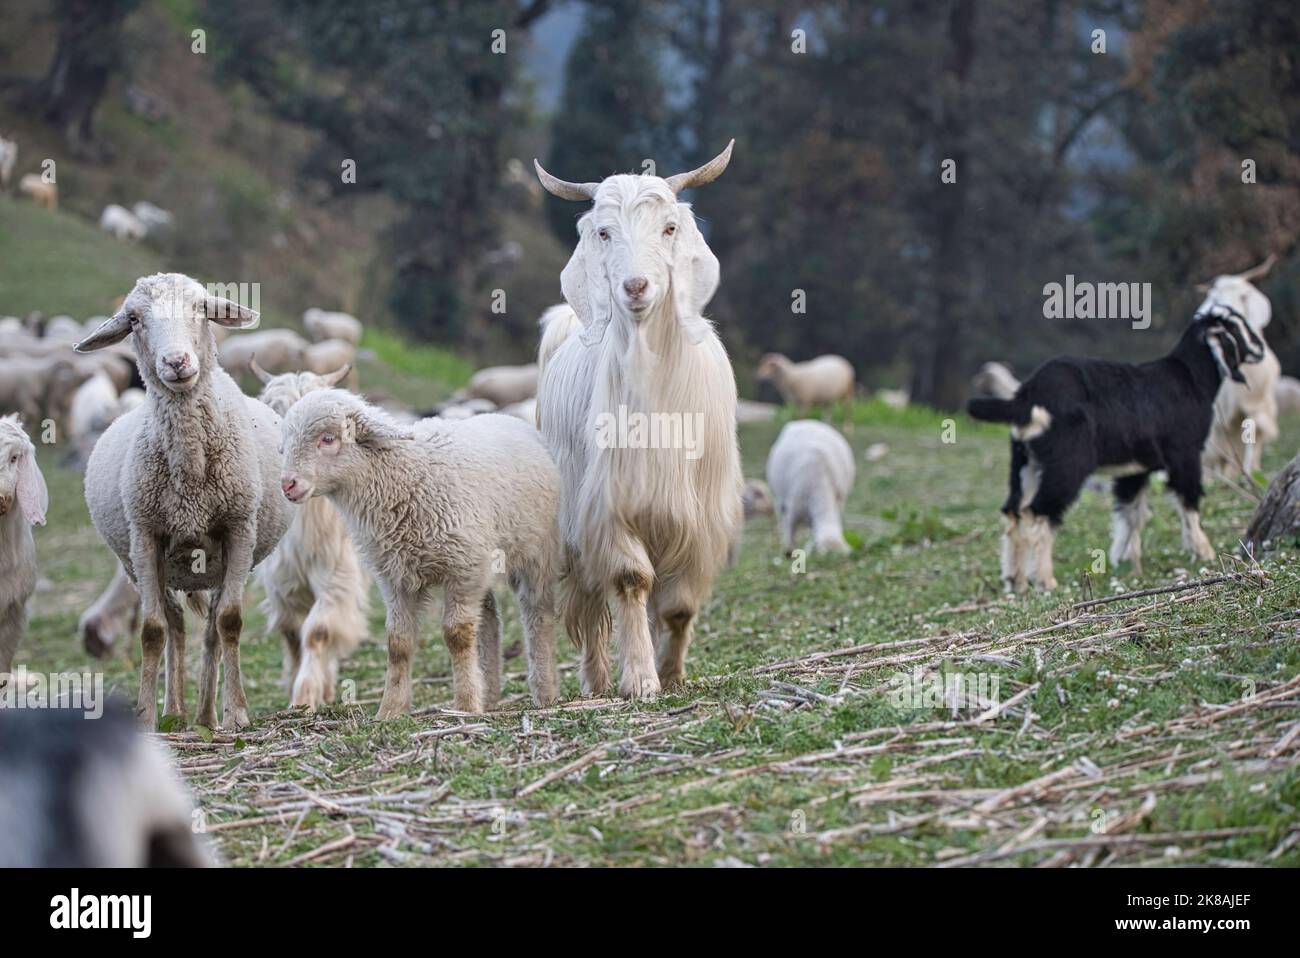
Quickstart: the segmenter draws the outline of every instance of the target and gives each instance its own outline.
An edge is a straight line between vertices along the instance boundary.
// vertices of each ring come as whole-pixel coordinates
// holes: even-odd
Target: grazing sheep
[[[139,594],[119,560],[112,580],[104,591],[79,619],[78,632],[87,653],[94,657],[104,659],[112,655],[118,639],[122,634],[134,631],[138,624],[139,612]]]
[[[1279,378],[1275,391],[1275,398],[1279,415],[1289,415],[1300,411],[1300,381],[1294,377],[1284,375]]]
[[[18,148],[16,141],[0,137],[0,192],[8,190],[17,158]]]
[[[147,233],[152,234],[170,228],[174,221],[173,214],[147,201],[140,201],[133,205],[132,212],[135,217],[145,228]]]
[[[756,516],[772,515],[775,510],[775,505],[769,485],[763,479],[746,479],[742,492],[743,516],[747,520]]]
[[[892,409],[902,410],[907,408],[910,402],[910,394],[908,390],[902,389],[880,389],[875,392],[873,397]]]
[[[298,504],[318,494],[329,498],[346,520],[353,540],[376,577],[387,606],[388,668],[378,719],[389,719],[408,713],[411,701],[410,666],[422,614],[436,585],[444,586],[443,633],[452,658],[454,703],[458,711],[479,712],[497,702],[501,679],[500,621],[491,587],[498,574],[507,575],[521,606],[529,664],[529,687],[538,706],[552,703],[557,695],[553,633],[553,583],[558,550],[556,519],[560,489],[559,476],[536,431],[512,418],[489,414],[454,424],[431,418],[408,428],[355,395],[338,390],[319,390],[305,394],[288,412],[283,423],[283,495]]]
[[[78,387],[71,400],[66,428],[66,438],[71,441],[75,460],[84,462],[98,438],[122,412],[120,399],[116,388],[109,377],[101,372],[89,378]]]
[[[268,329],[255,332],[232,335],[220,345],[219,358],[222,367],[231,373],[242,374],[247,368],[255,355],[263,368],[273,373],[281,373],[303,368],[308,342],[297,333],[286,329]]]
[[[318,308],[310,308],[304,311],[302,318],[303,327],[313,341],[318,343],[330,340],[342,340],[349,343],[354,347],[359,345],[364,331],[363,324],[353,316],[347,313],[326,311]]]
[[[46,322],[44,332],[44,339],[53,340],[63,344],[69,344],[74,343],[82,337],[84,331],[82,325],[70,316],[57,315]]]
[[[35,589],[37,574],[37,558],[31,525],[44,525],[48,502],[48,493],[43,476],[36,461],[35,448],[17,416],[0,417],[0,685],[4,684],[10,672],[16,649],[26,630],[27,620],[26,604]],[[13,772],[0,764],[5,770],[3,778]]]
[[[607,646],[613,622],[617,624],[622,658],[619,690],[625,697],[645,699],[685,680],[685,658],[697,615],[728,556],[742,518],[742,476],[736,436],[736,385],[729,358],[711,323],[702,315],[719,282],[719,264],[697,227],[690,205],[677,200],[682,191],[710,183],[726,169],[734,140],[722,154],[696,170],[671,176],[613,175],[598,183],[570,183],[553,177],[535,163],[543,187],[562,199],[595,201],[578,222],[578,243],[560,278],[569,310],[549,312],[539,352],[538,422],[565,482],[560,525],[566,548],[566,619],[569,633],[581,649],[580,677],[584,694],[602,695],[610,686]],[[666,423],[669,435],[654,444],[644,431],[604,429],[594,438],[592,425],[631,421]]]
[[[1171,353],[1160,359],[1138,365],[1064,356],[1047,362],[1023,383],[1012,400],[972,399],[967,408],[973,419],[1012,424],[1010,494],[1002,509],[1007,518],[1002,547],[1002,577],[1007,591],[1024,592],[1030,579],[1043,590],[1056,588],[1051,553],[1056,530],[1090,474],[1101,469],[1114,475],[1115,513],[1110,559],[1114,566],[1127,559],[1140,569],[1141,529],[1147,518],[1146,488],[1151,472],[1165,470],[1180,514],[1183,546],[1201,561],[1210,561],[1215,553],[1200,525],[1198,507],[1202,497],[1201,452],[1212,422],[1215,397],[1224,378],[1243,381],[1240,365],[1260,362],[1264,355],[1264,342],[1235,310],[1216,304],[1195,316]]]
[[[536,428],[537,424],[536,409],[537,403],[535,398],[529,398],[517,403],[510,404],[498,410],[501,414],[515,417],[520,419]]]
[[[98,372],[96,365],[79,363],[72,357],[31,357],[19,355],[0,359],[0,412],[17,412],[34,427],[48,418],[60,426],[66,421],[68,405],[79,386]]]
[[[329,339],[309,345],[303,352],[303,369],[319,375],[324,375],[347,365],[350,371],[348,383],[351,388],[355,388],[356,373],[353,365],[356,354],[356,347],[349,342],[341,339]]]
[[[756,371],[758,381],[773,381],[784,402],[796,407],[801,415],[808,415],[814,405],[828,405],[835,402],[843,403],[846,423],[850,414],[855,385],[855,377],[852,365],[843,357],[828,354],[803,362],[795,363],[780,353],[770,353],[762,357]]]
[[[842,532],[842,511],[855,477],[854,456],[848,443],[836,429],[818,420],[796,420],[785,425],[771,448],[766,467],[767,479],[775,501],[783,550],[788,557],[795,549],[795,537],[800,525],[806,523],[811,527],[813,552],[847,553],[851,550]]]
[[[1013,374],[1008,366],[1000,362],[992,361],[983,364],[971,381],[971,391],[974,396],[1010,400],[1020,387],[1020,382]]]
[[[95,527],[126,568],[142,599],[142,666],[137,710],[149,728],[156,724],[158,665],[167,645],[166,711],[185,720],[185,630],[183,613],[175,593],[210,590],[196,721],[212,729],[216,724],[216,691],[219,657],[224,659],[223,717],[227,726],[245,727],[249,722],[239,663],[243,592],[248,572],[274,549],[289,524],[290,511],[277,489],[279,419],[268,407],[241,393],[236,383],[217,364],[211,322],[244,329],[256,323],[258,313],[210,293],[192,278],[179,274],[160,274],[139,279],[120,310],[77,350],[102,349],[131,335],[148,395],[144,406],[115,420],[96,445],[86,469],[86,498]]]
[[[317,496],[295,511],[289,528],[278,547],[261,566],[257,575],[267,597],[263,605],[268,632],[280,632],[286,644],[285,671],[291,694],[290,705],[315,708],[333,699],[340,664],[367,635],[369,585],[342,517],[328,499]],[[322,376],[309,372],[272,376],[254,362],[249,366],[264,386],[260,399],[282,417],[308,392],[332,388],[348,376],[347,365]]]
[[[3,342],[9,338],[26,335],[21,318],[10,316],[0,317],[0,348],[3,348]]]
[[[111,234],[120,241],[142,241],[147,233],[147,227],[131,212],[118,204],[110,204],[102,211],[99,223],[100,229]]]
[[[38,205],[52,211],[58,208],[58,188],[56,183],[44,181],[39,174],[25,174],[20,180],[18,186],[18,194],[27,195]]]
[[[1251,281],[1263,278],[1277,260],[1272,253],[1264,262],[1241,274],[1217,276],[1211,283],[1198,286],[1205,298],[1198,311],[1203,313],[1216,303],[1231,308],[1241,315],[1263,344],[1264,355],[1261,361],[1241,368],[1241,382],[1228,377],[1221,386],[1214,405],[1215,418],[1205,445],[1203,460],[1206,471],[1213,476],[1251,475],[1262,460],[1264,446],[1279,437],[1276,391],[1281,372],[1280,362],[1264,340],[1263,331],[1271,319],[1271,302]]]
[[[196,833],[192,803],[163,746],[140,733],[126,704],[110,700],[99,715],[85,708],[6,709],[0,712],[0,842],[0,868],[60,868],[203,867],[217,864],[211,851]]]
[[[463,392],[465,399],[487,399],[499,407],[524,401],[536,395],[538,384],[538,368],[536,363],[518,366],[501,366],[485,368],[474,373]]]

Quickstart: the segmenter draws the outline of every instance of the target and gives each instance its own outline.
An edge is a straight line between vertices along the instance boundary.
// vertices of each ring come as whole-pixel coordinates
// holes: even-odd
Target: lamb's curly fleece
[[[218,655],[224,658],[223,714],[227,724],[246,725],[249,719],[237,662],[244,574],[271,553],[289,525],[290,509],[279,492],[279,418],[269,407],[244,394],[219,364],[210,322],[192,312],[207,292],[198,282],[180,274],[160,274],[140,279],[116,315],[79,348],[100,348],[115,341],[129,314],[140,312],[140,332],[131,333],[147,395],[143,406],[116,419],[96,444],[87,464],[85,490],[92,521],[141,593],[143,661],[138,712],[150,728],[155,721],[158,653],[166,620],[166,712],[185,717],[184,620],[176,593],[215,590],[208,616],[197,722],[214,727]],[[184,335],[197,356],[197,382],[187,392],[174,392],[162,383],[151,343],[146,337]],[[135,568],[133,550],[161,548],[157,570]]]
[[[444,586],[444,633],[453,661],[453,687],[456,709],[475,713],[494,703],[500,691],[500,623],[490,588],[498,573],[506,574],[520,601],[529,662],[529,683],[535,703],[550,704],[556,696],[553,632],[553,596],[558,544],[556,521],[560,478],[536,431],[519,420],[491,413],[456,422],[428,418],[408,427],[355,395],[337,389],[307,393],[290,409],[283,422],[284,476],[296,476],[313,494],[328,496],[347,522],[352,539],[378,581],[387,607],[389,669],[378,718],[385,719],[408,713],[411,699],[410,661],[422,614],[436,585]],[[336,455],[322,452],[322,437],[328,437]]]
[[[291,694],[290,705],[313,708],[333,699],[340,660],[352,652],[367,634],[369,582],[341,515],[327,499],[318,496],[294,511],[292,523],[276,550],[261,564],[257,575],[266,595],[262,608],[266,616],[268,633],[281,632],[286,644],[285,673]],[[282,416],[308,392],[330,388],[337,378],[304,372],[275,376],[265,383],[260,399]],[[345,377],[347,368],[338,371]]]
[[[770,450],[766,468],[767,479],[775,499],[783,551],[789,556],[795,546],[795,536],[801,524],[811,526],[814,551],[845,553],[849,551],[842,529],[842,510],[856,473],[852,450],[842,435],[831,426],[816,420],[798,420],[787,423]]]
[[[0,510],[4,510],[0,517],[0,687],[6,683],[17,647],[25,632],[27,623],[26,604],[35,589],[37,577],[37,557],[31,529],[32,524],[44,524],[48,498],[44,480],[35,461],[35,448],[15,415],[0,418]]]

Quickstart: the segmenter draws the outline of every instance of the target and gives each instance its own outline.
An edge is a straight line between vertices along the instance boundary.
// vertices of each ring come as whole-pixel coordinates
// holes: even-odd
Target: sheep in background
[[[134,204],[131,212],[138,221],[144,226],[147,233],[152,234],[170,228],[174,221],[173,214],[147,201],[141,201]]]
[[[58,188],[56,183],[44,181],[39,174],[25,174],[20,180],[18,186],[19,194],[28,196],[38,205],[52,211],[56,210],[58,206]]]
[[[303,366],[305,370],[322,376],[346,366],[350,371],[347,380],[347,386],[355,391],[357,384],[357,377],[354,365],[357,350],[350,342],[340,339],[329,339],[309,345],[303,352]]]
[[[529,685],[535,704],[548,705],[557,697],[553,633],[553,589],[558,549],[556,514],[560,492],[559,476],[535,429],[507,416],[483,415],[456,424],[430,418],[408,428],[353,394],[337,390],[318,390],[306,394],[287,412],[282,429],[284,456],[281,484],[284,496],[297,504],[317,495],[328,497],[346,520],[351,536],[379,583],[387,607],[388,671],[377,719],[391,719],[409,712],[411,701],[410,665],[423,614],[436,585],[444,586],[443,632],[452,660],[454,705],[460,711],[480,712],[496,703],[501,683],[501,625],[491,587],[498,574],[507,575],[520,603],[529,664]]]
[[[1051,553],[1056,530],[1090,474],[1102,469],[1114,474],[1115,511],[1110,560],[1113,566],[1127,559],[1140,569],[1141,531],[1147,517],[1146,488],[1151,472],[1165,469],[1180,515],[1183,545],[1200,561],[1210,561],[1215,553],[1200,525],[1202,450],[1213,419],[1215,398],[1224,378],[1244,381],[1239,365],[1260,362],[1265,344],[1237,312],[1217,304],[1197,314],[1172,351],[1163,358],[1137,365],[1074,357],[1051,359],[1024,382],[1012,400],[971,399],[967,412],[977,420],[1010,423],[1012,439],[1010,493],[1001,510],[1007,517],[1002,546],[1002,577],[1007,591],[1024,592],[1029,581],[1045,591],[1056,587]]]
[[[852,365],[842,357],[830,354],[817,357],[809,361],[796,363],[779,353],[769,353],[762,357],[756,371],[758,381],[770,381],[774,383],[784,402],[797,408],[801,416],[807,416],[814,405],[829,405],[836,402],[843,403],[845,423],[849,419],[855,387],[855,375]]]
[[[9,187],[18,154],[18,145],[16,141],[0,136],[0,191],[7,191]]]
[[[769,485],[764,480],[752,478],[745,481],[742,492],[743,517],[747,520],[756,516],[772,515],[775,511],[775,505]]]
[[[795,549],[795,535],[804,522],[811,527],[813,552],[847,553],[851,549],[843,537],[842,512],[855,475],[854,456],[848,443],[836,429],[818,420],[796,420],[785,425],[771,448],[766,467],[767,478],[775,502],[783,551],[788,557]]]
[[[499,407],[522,402],[535,396],[538,388],[538,368],[536,363],[518,366],[501,366],[485,368],[474,373],[463,392],[464,398],[489,400]]]
[[[17,416],[0,417],[0,686],[8,678],[17,647],[27,629],[27,601],[35,590],[37,575],[37,557],[31,526],[44,525],[48,502],[48,493],[43,476],[36,461],[35,448]],[[6,768],[3,778],[13,771]]]
[[[98,438],[122,412],[119,394],[111,379],[105,373],[97,373],[78,387],[71,400],[65,433],[72,446],[72,453],[75,462],[84,462]]]
[[[610,685],[607,649],[614,607],[622,658],[619,690],[624,697],[645,699],[685,680],[685,658],[697,615],[728,556],[742,517],[742,476],[736,436],[736,384],[727,352],[703,312],[719,284],[719,265],[697,227],[690,205],[677,200],[681,191],[705,185],[723,174],[735,140],[717,158],[690,172],[669,176],[613,175],[598,183],[570,183],[553,177],[534,162],[543,187],[560,198],[594,203],[578,222],[578,243],[560,278],[568,310],[549,310],[539,351],[540,383],[536,416],[565,483],[560,522],[567,558],[565,606],[569,634],[581,648],[580,677],[584,694],[603,695]],[[696,448],[622,448],[630,442],[593,442],[592,423],[619,419],[620,413],[672,417],[695,425]]]
[[[143,240],[148,231],[146,227],[135,215],[125,208],[116,204],[109,204],[103,209],[99,222],[100,229],[111,234],[120,241],[131,241],[138,242]]]
[[[84,331],[82,325],[70,316],[59,315],[52,318],[46,322],[43,337],[45,339],[68,344],[76,343],[82,336]]]
[[[277,374],[303,368],[308,343],[302,336],[289,329],[269,329],[229,336],[220,346],[219,360],[222,367],[229,372],[241,374],[248,369],[250,361],[256,356],[259,363],[264,369]]]
[[[87,653],[96,658],[105,659],[112,655],[119,637],[129,631],[134,631],[138,624],[139,612],[139,595],[120,561],[116,563],[115,573],[109,584],[96,600],[81,616],[78,626],[78,632]]]
[[[280,632],[286,644],[285,671],[293,706],[317,707],[333,699],[340,661],[352,652],[367,635],[369,585],[342,517],[326,497],[316,497],[294,512],[292,522],[278,547],[261,566],[257,575],[266,595],[263,605],[268,633]],[[350,370],[347,365],[322,376],[309,372],[272,376],[254,362],[249,367],[265,387],[259,398],[283,418],[306,393],[335,386],[346,378]]]
[[[1275,390],[1275,399],[1279,415],[1289,415],[1300,411],[1300,381],[1294,377],[1284,375],[1280,377]]]
[[[1012,399],[1020,386],[1020,382],[1013,374],[1008,366],[1000,362],[992,361],[983,364],[970,383],[971,391],[974,396],[1008,400]]]
[[[14,337],[26,335],[21,318],[10,316],[0,317],[0,348],[2,348],[4,340]]]
[[[290,522],[289,508],[277,491],[279,418],[268,407],[245,395],[217,362],[211,322],[244,329],[257,321],[258,313],[208,292],[195,280],[180,274],[159,274],[138,280],[119,312],[76,349],[82,352],[104,348],[131,336],[148,394],[144,406],[114,421],[95,446],[85,474],[86,499],[94,526],[126,568],[142,599],[142,660],[138,712],[149,728],[156,726],[158,665],[167,644],[166,711],[185,720],[185,623],[176,593],[209,590],[197,722],[215,728],[218,663],[224,658],[223,718],[228,727],[250,724],[239,664],[243,593],[248,572],[273,550]]]
[[[19,412],[25,421],[36,425],[48,418],[60,426],[66,421],[68,405],[79,386],[97,372],[97,366],[78,363],[73,357],[31,357],[19,355],[0,359],[0,412]]]
[[[58,867],[63,868],[203,867],[217,864],[211,851],[196,834],[192,802],[162,745],[139,732],[126,704],[111,700],[97,717],[85,708],[6,709],[0,712],[0,852],[0,868]]]
[[[1264,277],[1276,261],[1276,255],[1271,254],[1264,262],[1241,274],[1217,276],[1212,282],[1196,287],[1206,295],[1197,312],[1204,312],[1216,304],[1229,307],[1242,316],[1263,345],[1263,359],[1240,369],[1241,379],[1225,378],[1214,404],[1215,418],[1206,441],[1203,459],[1206,470],[1212,476],[1251,475],[1262,461],[1264,446],[1278,438],[1278,414],[1275,390],[1281,374],[1280,362],[1264,340],[1263,330],[1271,320],[1271,303],[1252,281]]]
[[[537,403],[535,398],[530,398],[516,403],[510,404],[498,410],[501,414],[515,417],[520,419],[536,428],[537,424],[536,409]]]
[[[355,347],[359,345],[364,331],[363,324],[353,316],[347,313],[326,311],[318,308],[309,308],[302,314],[302,324],[308,335],[315,343],[334,339],[346,341]]]

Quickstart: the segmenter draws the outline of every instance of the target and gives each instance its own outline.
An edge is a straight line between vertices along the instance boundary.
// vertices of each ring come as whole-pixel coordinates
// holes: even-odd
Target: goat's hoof
[[[102,634],[98,625],[94,623],[86,623],[83,639],[84,648],[89,655],[98,659],[106,659],[112,656],[114,645],[111,639]]]
[[[240,708],[232,711],[227,711],[223,716],[223,725],[228,728],[235,729],[240,729],[248,727],[252,724],[246,709]]]
[[[620,683],[620,693],[622,697],[631,700],[641,700],[646,701],[653,700],[661,691],[660,683],[657,675],[646,677],[639,677],[634,674],[624,676]]]
[[[678,688],[685,684],[685,676],[684,669],[678,669],[670,671],[663,671],[659,672],[659,680],[661,689],[666,691]]]
[[[1046,580],[1036,582],[1035,585],[1038,591],[1045,592],[1052,592],[1059,586],[1057,581],[1054,577]]]
[[[138,706],[135,710],[135,715],[145,729],[149,731],[155,731],[157,728],[157,720],[156,709],[152,709],[144,706]]]

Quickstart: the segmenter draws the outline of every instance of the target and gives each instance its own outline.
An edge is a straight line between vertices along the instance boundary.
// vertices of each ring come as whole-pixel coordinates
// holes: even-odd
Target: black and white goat
[[[1114,476],[1115,516],[1110,558],[1113,565],[1128,559],[1140,570],[1141,530],[1147,518],[1146,489],[1151,472],[1165,470],[1181,516],[1183,545],[1200,561],[1212,560],[1214,551],[1200,525],[1198,507],[1202,496],[1201,455],[1212,421],[1214,399],[1225,376],[1243,382],[1239,365],[1259,362],[1265,354],[1261,339],[1234,309],[1216,304],[1199,311],[1172,351],[1161,359],[1137,365],[1085,358],[1061,357],[1046,362],[1023,383],[1011,400],[973,399],[967,409],[975,419],[1012,424],[1010,491],[1002,510],[1007,518],[1002,545],[1002,578],[1007,591],[1024,591],[1031,579],[1039,589],[1054,589],[1052,550],[1056,529],[1091,473],[1101,470]]]

